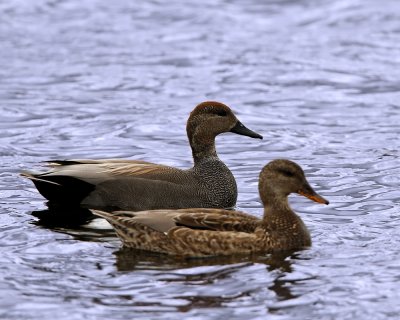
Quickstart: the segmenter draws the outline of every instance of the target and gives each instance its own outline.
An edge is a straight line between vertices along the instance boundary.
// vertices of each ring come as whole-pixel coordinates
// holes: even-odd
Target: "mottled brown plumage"
[[[112,159],[108,160],[84,160],[54,161],[48,162],[52,169],[44,173],[23,172],[22,175],[32,180],[40,193],[52,203],[70,206],[76,206],[80,205],[87,208],[137,210],[202,207],[230,208],[235,205],[237,197],[237,189],[235,180],[231,172],[223,162],[218,158],[215,148],[215,137],[219,134],[226,132],[232,132],[254,138],[263,138],[260,135],[244,127],[227,106],[218,102],[208,101],[200,104],[191,112],[187,124],[187,132],[194,160],[194,166],[187,170],[141,161]]]
[[[328,204],[327,200],[318,195],[307,182],[303,170],[294,162],[287,160],[273,160],[262,169],[259,180],[259,192],[264,208],[264,214],[262,219],[253,216],[242,212],[219,209],[206,209],[202,208],[173,210],[157,210],[136,212],[120,211],[111,213],[95,210],[91,210],[94,214],[107,219],[115,229],[125,246],[145,250],[176,255],[197,257],[219,255],[262,253],[285,250],[300,249],[312,245],[309,233],[301,218],[293,212],[289,206],[287,198],[290,193],[297,193],[305,196],[316,202]]]

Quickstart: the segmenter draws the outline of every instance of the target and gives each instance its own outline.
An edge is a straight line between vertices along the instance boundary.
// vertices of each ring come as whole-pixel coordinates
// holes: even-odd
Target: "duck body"
[[[305,248],[311,246],[311,237],[305,225],[299,216],[292,211],[287,200],[287,195],[292,192],[297,192],[315,201],[327,204],[326,200],[317,194],[308,184],[300,167],[287,160],[275,160],[265,167],[260,176],[260,193],[264,206],[264,214],[262,219],[253,216],[243,212],[218,209],[206,209],[202,208],[171,210],[155,210],[136,212],[126,211],[110,212],[91,210],[94,214],[108,220],[114,228],[126,247],[174,255],[193,257],[201,257],[221,255],[264,253]],[[293,176],[285,176],[286,167],[291,168],[286,172],[295,172]]]
[[[188,120],[187,131],[194,161],[194,167],[185,170],[168,166],[143,161],[114,159],[96,160],[82,160],[50,161],[50,170],[43,173],[23,172],[22,175],[32,180],[40,193],[52,204],[57,204],[63,206],[76,206],[112,210],[119,209],[136,211],[141,210],[200,207],[205,208],[231,208],[236,204],[237,196],[237,186],[233,175],[226,165],[218,158],[215,148],[215,138],[219,133],[232,132],[256,138],[263,137],[243,126],[228,107],[220,103],[210,101],[198,105],[191,114]]]
[[[171,223],[168,230],[156,230],[148,224],[148,212],[115,212],[111,213],[93,210],[94,214],[107,219],[114,228],[126,247],[179,256],[200,257],[240,254],[253,254],[295,249],[309,247],[311,243],[309,232],[302,223],[288,226],[284,229],[271,229],[269,225],[265,225],[261,219],[242,212],[219,209],[200,209],[182,209],[172,212],[168,210],[154,210],[151,214],[151,218],[160,221],[167,218]]]
[[[70,202],[89,208],[105,208],[110,209],[123,208],[136,211],[145,209],[149,210],[163,208],[168,209],[177,208],[200,207],[210,208],[215,207],[229,208],[235,205],[237,197],[237,189],[236,182],[232,174],[225,164],[217,158],[206,160],[187,170],[149,163],[132,161],[127,162],[104,160],[77,160],[69,162],[54,162],[52,171],[39,175],[32,179],[37,188],[44,197],[59,204],[69,206]]]

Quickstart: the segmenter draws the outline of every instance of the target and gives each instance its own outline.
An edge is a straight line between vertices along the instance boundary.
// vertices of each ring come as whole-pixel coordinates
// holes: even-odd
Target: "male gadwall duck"
[[[311,245],[310,235],[305,225],[299,216],[295,214],[289,206],[287,197],[291,193],[297,193],[319,203],[328,204],[329,202],[315,192],[306,180],[303,170],[294,162],[287,160],[274,160],[265,166],[260,173],[259,184],[259,192],[264,208],[264,214],[262,219],[253,216],[242,212],[219,209],[204,209],[200,208],[192,209],[143,211],[139,212],[123,211],[110,213],[96,210],[90,210],[96,215],[104,218],[109,221],[114,228],[126,247],[134,248],[162,253],[192,257],[239,254],[266,253],[275,251],[301,249]]]
[[[187,170],[141,161],[112,159],[108,160],[82,160],[48,161],[52,169],[44,173],[23,172],[22,175],[32,180],[39,192],[53,204],[70,207],[79,205],[86,208],[91,208],[113,210],[119,209],[136,211],[141,210],[201,207],[210,208],[230,208],[235,205],[237,198],[237,186],[233,175],[226,165],[218,158],[215,147],[215,137],[221,133],[230,132],[255,138],[262,139],[262,136],[248,129],[238,120],[229,107],[219,102],[208,101],[200,104],[192,111],[187,122],[187,133],[192,151],[195,166]]]

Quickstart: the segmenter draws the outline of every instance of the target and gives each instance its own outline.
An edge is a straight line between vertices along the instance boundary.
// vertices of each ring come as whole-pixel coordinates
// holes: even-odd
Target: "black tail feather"
[[[79,205],[83,199],[89,195],[95,188],[95,186],[89,183],[76,178],[71,177],[67,176],[53,176],[33,175],[31,179],[42,196],[52,202],[57,203],[68,205]]]
[[[81,164],[81,162],[72,160],[47,160],[49,161],[44,161],[44,163],[51,164],[61,165],[65,166],[68,165],[72,165]]]

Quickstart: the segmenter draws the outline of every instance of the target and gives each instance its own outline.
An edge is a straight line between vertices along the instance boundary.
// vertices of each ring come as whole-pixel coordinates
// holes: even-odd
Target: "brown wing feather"
[[[131,160],[124,160],[113,159],[109,160],[81,160],[51,161],[47,164],[54,169],[43,174],[43,176],[70,176],[93,184],[97,184],[109,179],[123,177],[121,178],[138,177],[154,180],[163,180],[174,181],[174,176],[185,176],[183,170],[172,167],[143,161]]]
[[[97,215],[105,218],[110,222],[125,245],[134,248],[187,256],[197,256],[224,255],[238,253],[248,253],[260,251],[264,248],[259,243],[259,237],[257,230],[260,220],[257,218],[241,212],[216,209],[184,209],[180,210],[158,210],[137,212],[121,211],[110,213],[95,210],[91,211]]]
[[[193,212],[183,213],[174,217],[174,220],[177,226],[183,226],[192,229],[200,229],[214,231],[230,231],[253,232],[259,224],[260,220],[257,218],[241,212],[224,210],[214,210],[212,209],[207,212],[199,212],[197,213]]]
[[[137,223],[147,226],[157,231],[165,233],[175,227],[184,227],[190,229],[200,229],[214,231],[232,231],[253,232],[260,222],[258,218],[239,211],[234,211],[219,209],[212,209],[197,208],[193,209],[167,210],[156,210],[136,212],[124,211],[116,211],[112,213],[101,214],[101,211],[91,210],[95,214],[101,216],[112,222],[117,222],[127,227]]]
[[[162,174],[163,172],[180,171],[179,169],[157,164],[141,162],[136,163],[107,163],[102,165],[107,173],[114,176],[118,176],[121,175],[126,177],[129,176],[140,176],[147,175],[153,173]]]

